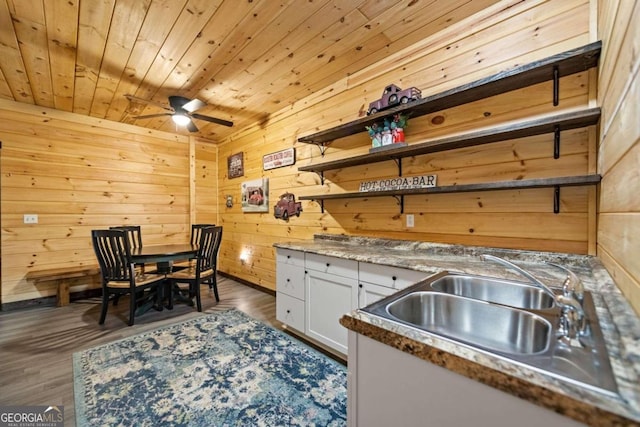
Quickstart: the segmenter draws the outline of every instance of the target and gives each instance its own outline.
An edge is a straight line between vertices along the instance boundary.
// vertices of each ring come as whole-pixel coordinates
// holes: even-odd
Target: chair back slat
[[[135,249],[142,247],[141,226],[137,225],[126,225],[121,226],[113,226],[109,228],[112,230],[121,230],[126,232],[129,242],[130,248]]]
[[[222,226],[211,226],[209,227],[204,227],[200,229],[200,237],[197,258],[197,267],[196,274],[199,275],[199,273],[211,269],[216,270],[217,265],[217,257],[222,237]]]
[[[129,236],[125,230],[111,229],[109,230],[92,230],[92,240],[95,253],[99,263],[103,280],[103,284],[113,281],[131,281],[132,275],[134,275],[134,268],[132,263]]]
[[[200,241],[201,231],[203,228],[216,226],[214,225],[216,224],[192,224],[191,229],[191,236],[190,243],[193,245],[198,245]]]

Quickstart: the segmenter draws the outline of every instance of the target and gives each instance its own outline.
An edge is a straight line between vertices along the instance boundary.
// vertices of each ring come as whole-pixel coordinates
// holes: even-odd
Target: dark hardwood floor
[[[104,326],[98,325],[101,300],[97,298],[75,301],[64,307],[44,307],[12,311],[0,313],[0,406],[32,405],[64,405],[65,426],[75,426],[73,387],[72,354],[81,350],[174,323],[190,319],[203,314],[184,304],[176,304],[173,310],[150,311],[136,318],[134,326],[127,327],[128,297],[124,297],[115,308],[111,303]],[[216,304],[214,297],[203,286],[202,291],[203,312],[237,308],[252,317],[281,330],[281,324],[275,319],[275,297],[269,294],[224,277],[219,277],[218,282],[220,302]]]

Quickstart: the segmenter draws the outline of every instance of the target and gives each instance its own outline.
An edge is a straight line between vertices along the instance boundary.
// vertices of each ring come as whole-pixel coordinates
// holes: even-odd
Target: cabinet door
[[[376,285],[369,283],[364,282],[360,282],[358,286],[358,306],[355,308],[362,308],[367,306],[377,301],[398,291],[397,289]]]
[[[332,348],[345,354],[347,353],[347,329],[340,325],[339,320],[344,314],[351,312],[357,301],[357,280],[329,274],[308,269],[306,277],[306,315],[305,334],[310,337]]]

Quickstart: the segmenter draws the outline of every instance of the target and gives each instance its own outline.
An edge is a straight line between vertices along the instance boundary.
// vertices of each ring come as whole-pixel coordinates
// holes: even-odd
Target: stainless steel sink
[[[362,309],[364,311],[392,322],[408,326],[428,335],[433,335],[487,353],[522,364],[555,377],[587,387],[602,393],[617,395],[617,389],[592,297],[589,292],[584,292],[584,310],[588,320],[588,335],[572,342],[561,339],[560,328],[561,310],[549,295],[538,293],[536,288],[520,282],[479,276],[461,275],[444,272],[433,276]]]
[[[542,317],[528,312],[515,310],[502,306],[447,294],[417,291],[408,294],[386,305],[387,314],[403,322],[434,333],[445,335],[450,338],[495,351],[520,354],[533,354],[545,351],[549,344],[552,327],[550,323]]]
[[[542,310],[554,307],[554,299],[542,289],[525,283],[496,278],[473,275],[459,274],[448,274],[435,280],[431,284],[431,289],[441,292],[510,306],[518,308]]]

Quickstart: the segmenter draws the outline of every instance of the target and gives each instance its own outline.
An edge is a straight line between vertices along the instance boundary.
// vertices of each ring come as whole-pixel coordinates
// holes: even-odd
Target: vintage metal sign
[[[359,190],[361,192],[388,191],[399,190],[418,189],[425,188],[436,187],[436,175],[425,175],[423,176],[403,177],[391,178],[379,180],[361,182]]]
[[[268,170],[291,165],[295,164],[295,148],[290,148],[288,149],[268,154],[263,156],[263,169]]]

